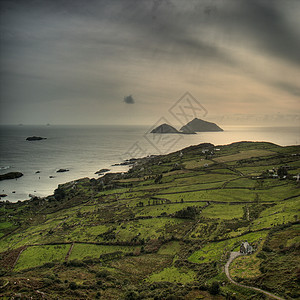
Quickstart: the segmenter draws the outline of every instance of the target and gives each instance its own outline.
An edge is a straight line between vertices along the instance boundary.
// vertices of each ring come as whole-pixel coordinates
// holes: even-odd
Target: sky
[[[300,0],[128,0],[0,0],[0,124],[154,124],[160,117],[171,119],[170,108],[188,91],[206,110],[205,120],[232,120],[238,124],[242,119],[254,122],[257,115],[261,121],[276,120],[279,124],[283,120],[300,124]]]

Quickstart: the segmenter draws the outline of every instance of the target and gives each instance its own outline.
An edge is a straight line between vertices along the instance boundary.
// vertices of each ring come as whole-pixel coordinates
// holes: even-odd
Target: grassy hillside
[[[230,266],[231,275],[234,280],[250,286],[258,287],[287,299],[299,298],[299,226],[300,186],[295,177],[300,171],[300,146],[282,147],[269,143],[241,142],[217,147],[210,144],[199,144],[168,155],[139,159],[126,174],[107,174],[98,180],[85,178],[59,186],[53,195],[42,199],[38,198],[18,203],[0,202],[0,296],[8,298],[18,296],[25,298],[104,299],[266,299],[261,293],[234,285],[225,276],[224,267],[231,251],[238,251],[242,241],[248,241],[255,251],[252,255],[238,257]]]

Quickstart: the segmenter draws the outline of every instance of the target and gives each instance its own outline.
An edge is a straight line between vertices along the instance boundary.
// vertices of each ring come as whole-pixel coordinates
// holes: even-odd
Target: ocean
[[[59,184],[85,177],[94,178],[99,177],[95,172],[103,168],[107,168],[114,172],[126,172],[129,166],[112,166],[132,157],[142,157],[147,155],[166,154],[189,146],[207,142],[217,145],[221,145],[239,141],[268,141],[282,146],[291,145],[300,145],[300,127],[263,127],[247,126],[243,127],[229,126],[221,126],[225,132],[207,132],[194,135],[154,135],[149,133],[151,128],[147,126],[97,126],[0,126],[0,174],[16,171],[22,172],[24,176],[17,179],[0,181],[0,194],[8,194],[0,199],[14,202],[29,199],[31,195],[43,197],[52,194]],[[25,141],[28,136],[38,136],[48,138],[40,141]],[[60,168],[70,170],[63,173],[56,173]]]

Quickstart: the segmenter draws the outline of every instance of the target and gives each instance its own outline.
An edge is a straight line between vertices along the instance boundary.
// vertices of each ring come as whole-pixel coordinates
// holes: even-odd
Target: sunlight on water
[[[6,180],[0,182],[0,193],[9,195],[1,200],[15,201],[28,199],[30,194],[41,196],[52,194],[55,188],[62,183],[85,177],[98,177],[95,172],[103,168],[111,169],[111,172],[122,172],[127,170],[126,166],[111,166],[120,162],[124,159],[154,154],[164,154],[178,150],[191,145],[207,142],[219,145],[240,141],[269,141],[283,146],[288,145],[300,145],[299,127],[250,127],[224,126],[224,132],[205,132],[194,135],[160,135],[145,134],[149,128],[144,126],[34,126],[0,126],[0,174],[15,171],[23,172],[24,176],[16,180]],[[46,140],[32,142],[26,141],[26,137],[34,135],[46,137]],[[59,173],[55,172],[61,168],[69,169],[68,173]],[[137,145],[141,151],[137,151]]]

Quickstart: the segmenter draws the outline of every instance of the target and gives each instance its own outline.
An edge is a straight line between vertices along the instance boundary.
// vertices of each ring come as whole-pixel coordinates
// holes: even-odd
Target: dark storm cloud
[[[300,63],[300,36],[299,27],[294,27],[289,24],[289,17],[286,13],[286,9],[290,7],[295,9],[299,16],[299,11],[300,7],[299,2],[286,0],[287,1],[271,0],[244,0],[240,1],[230,1],[233,5],[230,11],[224,10],[219,12],[219,16],[218,16],[220,24],[223,28],[237,35],[243,41],[247,39],[251,41],[255,41],[255,45],[258,50],[265,51],[282,59],[288,60],[298,64]]]
[[[299,64],[300,59],[300,42],[299,29],[291,27],[288,23],[288,17],[285,12],[285,7],[297,4],[296,0],[292,1],[288,0],[229,0],[225,2],[197,1],[188,1],[185,5],[180,1],[153,0],[99,1],[91,0],[85,1],[73,0],[55,1],[39,0],[35,1],[30,0],[25,2],[15,1],[4,1],[1,5],[4,15],[14,12],[43,16],[51,16],[55,27],[55,18],[66,18],[65,25],[77,16],[87,21],[92,20],[97,21],[99,26],[108,27],[112,24],[116,27],[120,26],[131,31],[138,38],[144,35],[144,39],[135,40],[134,48],[150,47],[150,51],[168,46],[170,55],[197,55],[201,57],[215,58],[222,60],[226,63],[233,63],[232,55],[217,45],[205,42],[205,33],[199,34],[191,34],[191,30],[200,26],[208,29],[208,34],[214,35],[215,31],[219,31],[230,39],[235,37],[257,47],[257,50],[266,51],[283,59],[291,60]],[[80,33],[76,35],[76,26],[72,34],[78,41],[87,42],[103,43],[102,38],[95,31],[93,36],[88,33],[84,34]],[[52,38],[63,38],[67,32],[62,27],[60,34],[56,33]],[[19,43],[25,43],[26,36],[23,32],[23,39],[19,36]],[[115,40],[112,35],[109,40]],[[48,40],[52,36],[46,36]],[[32,34],[27,32],[28,37]]]
[[[123,101],[128,104],[134,104],[135,102],[134,97],[133,99],[132,95],[131,95],[124,97],[124,100]]]
[[[300,1],[294,0],[228,0],[224,1],[198,0],[183,1],[179,0],[46,0],[1,0],[0,5],[0,60],[1,98],[9,99],[13,102],[42,103],[61,101],[72,104],[77,99],[84,99],[85,103],[109,102],[118,104],[119,100],[128,90],[137,95],[133,87],[137,87],[144,93],[160,93],[159,89],[153,91],[148,84],[161,84],[160,73],[166,76],[164,90],[172,91],[174,84],[170,78],[177,76],[177,82],[182,81],[182,89],[186,90],[187,75],[194,78],[206,75],[207,70],[221,77],[221,70],[225,69],[265,84],[269,88],[280,89],[294,97],[299,95],[299,90],[294,82],[288,80],[274,70],[272,74],[263,74],[259,65],[255,69],[257,56],[265,58],[275,63],[298,65],[300,61],[299,28]],[[250,51],[250,61],[237,54],[241,51]],[[229,89],[234,83],[228,82]],[[210,82],[211,86],[215,86],[216,82]]]

